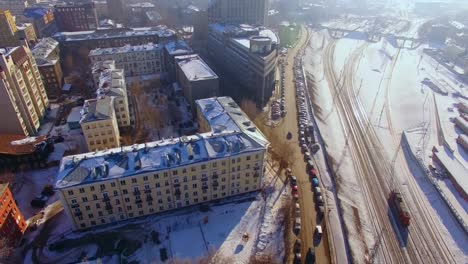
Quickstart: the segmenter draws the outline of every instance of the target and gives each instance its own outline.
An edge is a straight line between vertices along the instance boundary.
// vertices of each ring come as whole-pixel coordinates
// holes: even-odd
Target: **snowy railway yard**
[[[446,151],[447,147],[466,170],[462,173],[466,177],[468,156],[462,148],[457,145],[456,140],[460,132],[454,125],[453,118],[458,116],[456,104],[467,101],[458,95],[466,93],[464,86],[452,73],[423,52],[426,42],[410,50],[407,45],[397,45],[390,39],[383,37],[377,42],[369,42],[355,34],[334,35],[328,29],[310,29],[311,39],[303,61],[309,85],[309,92],[317,123],[331,162],[338,200],[343,217],[344,227],[349,245],[352,261],[358,263],[468,263],[468,236],[463,227],[463,219],[467,217],[468,204],[455,189],[452,183],[432,160],[434,145],[440,151]],[[401,193],[411,219],[408,228],[402,226],[399,215],[392,209],[389,195],[394,190]],[[396,23],[387,32],[416,39],[417,29],[425,21],[421,19],[407,25]],[[423,83],[426,78],[447,87],[448,95],[437,93]],[[368,23],[350,21],[345,29],[364,28]],[[324,26],[335,28],[347,23],[335,21]],[[429,171],[429,164],[438,169],[434,172]]]
[[[119,224],[82,232],[73,232],[70,224],[60,205],[56,202],[49,201],[49,205],[38,214],[46,216],[37,222],[37,229],[27,233],[22,251],[24,263],[74,263],[84,261],[96,261],[96,263],[152,263],[159,263],[167,259],[174,263],[181,263],[212,260],[216,263],[251,263],[253,258],[268,263],[280,263],[284,257],[284,218],[290,197],[288,187],[276,173],[277,168],[267,167],[264,188],[259,192],[239,196],[212,203],[203,208],[196,206],[156,216],[148,216]],[[38,181],[33,177],[50,175],[51,169],[27,176],[29,181]],[[27,203],[20,202],[20,207],[30,207]],[[21,201],[28,198],[19,197]],[[60,209],[55,208],[58,204]]]

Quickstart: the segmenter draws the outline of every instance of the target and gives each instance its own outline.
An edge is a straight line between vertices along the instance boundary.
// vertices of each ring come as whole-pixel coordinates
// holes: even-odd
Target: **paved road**
[[[298,130],[295,87],[293,81],[293,73],[294,57],[302,46],[306,43],[308,36],[307,30],[302,27],[301,36],[296,46],[288,51],[285,73],[286,104],[287,116],[281,120],[273,131],[279,135],[282,139],[286,140],[286,136],[288,132],[292,133],[293,137],[291,141],[293,145],[294,164],[292,166],[293,173],[298,179],[301,213],[301,219],[302,229],[298,237],[302,240],[302,255],[304,261],[308,247],[314,247],[313,242],[313,234],[316,224],[316,213],[313,198],[313,194],[310,181],[306,171],[305,163],[297,140]],[[328,238],[325,231],[321,241],[315,249],[317,263],[330,263],[330,254],[328,246]],[[294,243],[296,237],[294,234],[292,243]],[[292,264],[292,258],[287,262]],[[274,148],[274,141],[272,145]]]

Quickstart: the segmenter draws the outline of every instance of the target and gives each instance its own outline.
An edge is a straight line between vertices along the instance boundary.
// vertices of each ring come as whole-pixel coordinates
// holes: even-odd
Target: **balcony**
[[[213,174],[212,178],[214,179],[218,179],[219,176],[217,174]]]
[[[135,203],[140,204],[138,203],[142,203],[142,200],[141,199],[137,199],[136,198]]]
[[[136,190],[132,193],[135,195],[139,195],[142,193],[138,190]]]
[[[110,204],[106,204],[105,209],[108,210],[112,210],[112,205]]]
[[[105,202],[109,202],[110,200],[110,198],[106,196],[107,197],[103,197],[102,201]]]
[[[151,190],[149,189],[145,189],[145,191],[143,191],[147,194],[150,194],[151,192]]]
[[[213,184],[212,185],[216,187],[220,185],[219,184],[217,181],[213,181]]]
[[[146,198],[146,200],[147,202],[152,201],[153,201],[153,199],[151,195],[148,195]]]
[[[180,183],[174,183],[174,188],[179,188],[180,187]]]
[[[77,216],[77,217],[82,215],[82,214],[81,210],[80,212],[75,212],[74,215]]]
[[[204,186],[202,186],[203,191],[204,190],[208,189],[208,186],[206,185]]]
[[[74,208],[79,208],[80,205],[78,204],[73,204],[69,207]]]
[[[205,177],[201,179],[203,183],[204,182],[208,181],[208,179],[209,178]]]

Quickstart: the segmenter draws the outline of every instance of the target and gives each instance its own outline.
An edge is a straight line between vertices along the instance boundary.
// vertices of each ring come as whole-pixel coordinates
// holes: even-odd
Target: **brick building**
[[[10,190],[8,184],[0,184],[0,238],[6,237],[7,241],[10,245],[14,245],[19,241],[23,234],[26,228],[26,224],[24,218],[18,208]]]

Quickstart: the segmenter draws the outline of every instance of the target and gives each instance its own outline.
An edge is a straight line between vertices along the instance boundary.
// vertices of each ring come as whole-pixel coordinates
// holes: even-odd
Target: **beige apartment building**
[[[114,97],[114,108],[118,126],[119,128],[126,127],[130,126],[130,114],[128,104],[128,99],[126,85],[125,81],[124,70],[120,69],[109,69],[102,72],[100,76],[98,89],[97,90],[97,94],[98,98],[109,97]]]
[[[82,114],[80,123],[87,145],[89,151],[96,151],[114,148],[120,146],[120,135],[114,108],[114,97],[110,96],[104,96],[104,97],[85,101],[81,114]]]
[[[265,158],[268,142],[232,99],[228,97],[204,99],[197,101],[200,122],[210,132],[170,139],[66,157],[62,159],[56,185],[59,191],[64,209],[71,221],[75,230],[83,229],[133,218],[157,213],[220,199],[235,195],[259,190],[262,186],[262,181],[265,169]]]
[[[115,61],[115,68],[124,69],[126,76],[135,76],[157,74],[165,72],[163,57],[162,53],[163,49],[163,46],[158,44],[148,43],[148,44],[132,46],[130,45],[126,45],[122,47],[114,48],[98,48],[90,51],[89,58],[92,64],[98,63],[98,62],[111,60]]]
[[[106,70],[111,70],[116,69],[115,65],[115,61],[111,60],[107,60],[105,61],[101,61],[94,63],[91,67],[91,73],[93,77],[93,81],[94,87],[97,89],[99,87],[99,83],[101,75],[101,73],[105,71]]]
[[[29,48],[23,46],[7,49],[0,49],[0,108],[3,114],[2,123],[0,126],[0,134],[14,134],[30,136],[36,134],[39,128],[41,121],[45,115],[49,103],[39,71],[34,58]]]

